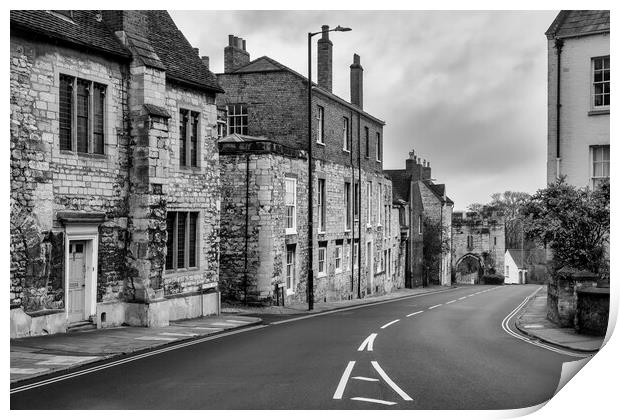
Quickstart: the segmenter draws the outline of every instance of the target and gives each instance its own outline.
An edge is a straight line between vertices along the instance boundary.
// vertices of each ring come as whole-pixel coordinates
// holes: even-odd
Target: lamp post
[[[313,274],[313,175],[312,142],[312,63],[311,52],[312,48],[311,41],[312,37],[316,35],[334,31],[338,31],[342,32],[351,31],[351,28],[341,27],[339,24],[336,28],[329,30],[324,30],[316,32],[308,32],[308,93],[307,97],[308,103],[307,115],[308,153],[308,271],[307,288],[308,310],[313,310],[314,293]]]

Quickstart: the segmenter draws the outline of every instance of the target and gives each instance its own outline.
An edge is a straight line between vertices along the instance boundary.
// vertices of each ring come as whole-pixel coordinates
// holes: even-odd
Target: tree
[[[539,244],[550,247],[553,252],[554,269],[558,269],[565,266],[597,273],[607,269],[608,263],[607,251],[609,242],[610,216],[610,190],[608,181],[601,183],[597,189],[593,191],[587,188],[578,188],[568,184],[563,178],[540,190],[522,205],[520,212],[525,218],[524,229],[526,237],[535,241]]]

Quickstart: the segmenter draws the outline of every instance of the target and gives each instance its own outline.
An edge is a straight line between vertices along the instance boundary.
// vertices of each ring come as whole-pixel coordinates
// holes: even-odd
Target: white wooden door
[[[83,241],[71,241],[69,247],[69,261],[68,308],[69,322],[76,322],[86,320],[85,311],[85,277],[86,273],[85,258],[85,253],[86,243]]]

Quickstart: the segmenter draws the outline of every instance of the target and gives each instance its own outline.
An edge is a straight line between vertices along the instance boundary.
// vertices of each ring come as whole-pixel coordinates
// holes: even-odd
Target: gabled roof
[[[384,174],[385,173],[391,178],[392,182],[392,189],[393,201],[401,200],[409,202],[410,194],[410,187],[411,177],[407,173],[406,169],[398,169],[396,170],[384,170]]]
[[[566,38],[587,35],[610,32],[610,14],[609,10],[563,10],[558,14],[546,33],[548,39],[557,38]]]
[[[257,73],[276,72],[280,71],[290,73],[307,83],[307,78],[294,70],[279,62],[267,56],[262,56],[229,73],[219,73],[224,75],[229,74],[238,74]],[[385,125],[385,121],[381,120],[366,112],[356,106],[334,94],[322,88],[313,82],[312,87],[313,91],[328,97],[333,100],[340,103],[345,106],[359,112],[367,118],[381,125]]]
[[[432,181],[428,180],[423,180],[422,182],[426,185],[441,202],[444,203],[444,195],[445,197],[445,203],[450,205],[454,205],[454,203],[449,197],[445,196],[445,184],[434,184]]]
[[[110,31],[101,19],[98,19],[97,12],[90,10],[74,10],[71,18],[43,10],[10,10],[10,17],[11,30],[22,31],[30,36],[35,35],[43,36],[74,45],[78,47],[85,48],[109,55],[125,58],[131,57],[130,53]]]
[[[520,249],[507,249],[506,251],[511,257],[515,263],[517,267],[521,269],[525,268],[524,259],[525,252]]]

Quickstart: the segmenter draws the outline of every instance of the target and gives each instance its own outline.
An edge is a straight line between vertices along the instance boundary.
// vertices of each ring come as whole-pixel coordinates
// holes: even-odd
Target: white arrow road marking
[[[419,311],[406,315],[406,317],[410,317],[418,314],[424,312],[422,309],[421,311]]]
[[[404,400],[408,401],[412,401],[412,398],[405,393],[402,389],[395,384],[383,370],[376,361],[371,361],[371,363],[375,369],[384,380],[391,386],[394,391],[400,395],[403,399]]]
[[[390,322],[380,327],[382,329],[384,329],[395,323],[399,322],[400,320],[401,319],[397,319],[395,320]]]
[[[350,400],[362,401],[380,404],[387,405],[394,405],[397,403],[393,402],[375,399],[360,397],[354,397]]]
[[[365,339],[358,349],[358,351],[364,351],[365,347],[369,351],[373,351],[373,344],[375,339],[377,335],[376,333],[373,333]]]
[[[352,379],[355,379],[364,381],[379,382],[379,379],[373,378],[364,377],[360,376],[355,376],[357,377],[352,377]]]
[[[355,365],[355,361],[350,361],[345,369],[333,397],[333,399],[342,399],[343,394],[347,383],[354,366]]]
[[[437,304],[439,305],[435,305],[428,308],[429,310],[432,309],[442,306],[444,304]]]

